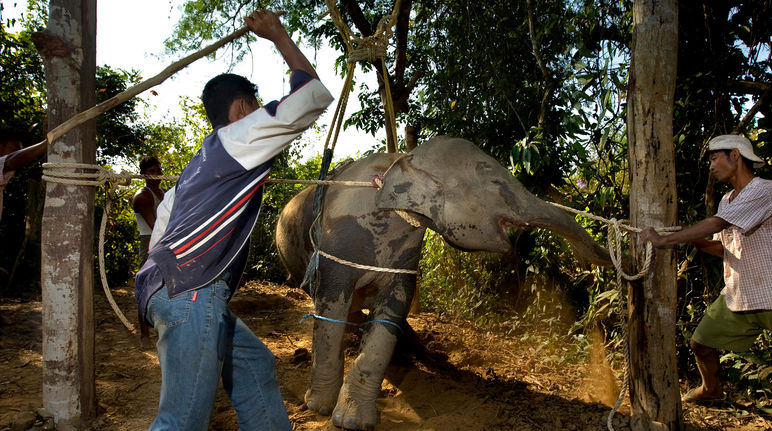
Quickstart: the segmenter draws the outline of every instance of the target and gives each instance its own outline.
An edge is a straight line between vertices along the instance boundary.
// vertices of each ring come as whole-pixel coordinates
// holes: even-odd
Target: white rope
[[[99,165],[76,163],[44,163],[42,179],[49,182],[68,185],[98,186],[108,183],[117,183],[127,185],[127,181],[138,179],[177,180],[178,176],[132,174],[128,173],[115,173]],[[286,179],[270,178],[265,182],[272,183],[297,184],[307,184],[360,187],[374,187],[373,183],[368,181],[350,181],[316,180]],[[84,170],[92,172],[75,172],[75,170]]]
[[[369,271],[380,272],[392,273],[407,274],[412,274],[417,275],[420,271],[415,270],[380,267],[359,264],[343,259],[336,257],[325,252],[319,249],[319,254],[337,263],[352,267]]]
[[[98,256],[102,286],[106,296],[112,308],[126,328],[133,334],[135,334],[135,326],[129,322],[118,306],[113,297],[109,288],[105,272],[104,251],[104,239],[107,221],[111,204],[109,197],[106,191],[105,196],[105,205],[100,226],[99,235]]]
[[[632,281],[642,278],[649,272],[653,255],[653,246],[651,242],[647,242],[644,249],[643,258],[644,262],[639,272],[633,275],[627,274],[624,270],[622,263],[621,236],[621,230],[639,233],[642,229],[628,225],[614,218],[607,219],[555,203],[550,202],[552,205],[573,213],[579,214],[588,218],[606,223],[608,227],[607,241],[609,255],[616,270],[618,294],[618,312],[622,319],[621,332],[624,348],[624,358],[625,364],[622,384],[619,395],[607,418],[607,427],[609,431],[614,431],[613,418],[629,389],[630,373],[630,356],[629,343],[627,335],[627,311],[623,305],[626,301],[624,297],[623,280]],[[681,227],[655,228],[658,233],[664,233],[678,231]]]

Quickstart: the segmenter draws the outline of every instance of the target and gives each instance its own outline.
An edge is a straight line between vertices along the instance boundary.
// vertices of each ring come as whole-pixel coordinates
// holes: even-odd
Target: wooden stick
[[[130,88],[95,106],[72,117],[49,132],[46,136],[48,142],[51,143],[74,128],[86,122],[143,92],[151,88],[160,84],[173,75],[193,62],[212,53],[224,45],[242,36],[248,32],[248,28],[244,26],[212,44],[190,55],[171,64],[158,74]],[[284,14],[284,11],[278,11],[275,15],[280,16]]]

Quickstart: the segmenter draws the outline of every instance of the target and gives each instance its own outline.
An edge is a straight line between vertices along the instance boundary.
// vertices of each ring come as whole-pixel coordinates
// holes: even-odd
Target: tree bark
[[[43,358],[43,405],[54,415],[59,431],[85,429],[96,414],[94,351],[93,284],[93,252],[94,188],[48,183],[43,214],[42,240]],[[43,54],[47,84],[48,130],[52,129],[74,115],[95,104],[96,42],[96,0],[50,0],[48,27],[37,36],[36,45]],[[66,133],[60,138],[49,143],[48,162],[95,163],[95,125],[93,120]]]
[[[675,226],[677,217],[674,152],[672,122],[677,56],[677,0],[635,0],[633,17],[634,25],[628,101],[628,134],[631,183],[630,200],[631,219],[634,226]],[[632,410],[631,428],[635,430],[674,430],[682,428],[680,401],[675,351],[676,269],[675,252],[671,249],[656,249],[650,272],[642,281],[632,284],[628,299],[629,311],[628,338],[630,345],[630,399]],[[638,244],[636,259],[638,266],[642,264],[642,244]]]

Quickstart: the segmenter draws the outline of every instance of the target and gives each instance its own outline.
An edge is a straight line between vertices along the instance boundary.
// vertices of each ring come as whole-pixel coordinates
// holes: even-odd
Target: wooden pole
[[[94,188],[48,183],[43,213],[41,275],[43,308],[42,315],[43,327],[42,354],[43,406],[54,415],[59,431],[84,429],[96,414],[94,347],[93,284],[93,248]],[[49,129],[95,103],[96,47],[96,0],[50,0],[47,28],[34,39],[44,59],[47,87],[48,123]],[[95,125],[93,121],[71,130],[48,147],[48,161],[55,162],[96,163]]]
[[[677,27],[677,0],[635,0],[633,15],[633,39],[628,98],[628,139],[631,182],[630,207],[632,225],[639,227],[647,226],[664,227],[675,226],[677,219],[674,152],[672,126],[673,102],[675,88],[678,38]],[[675,348],[676,302],[677,298],[675,252],[671,249],[656,249],[650,273],[643,281],[632,283],[628,301],[629,308],[630,378],[631,426],[633,430],[676,430],[682,428],[680,401]],[[642,244],[638,244],[636,260],[641,261]]]

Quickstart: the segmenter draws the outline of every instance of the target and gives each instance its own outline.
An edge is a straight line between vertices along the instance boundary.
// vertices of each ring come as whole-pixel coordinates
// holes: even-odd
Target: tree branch
[[[531,42],[534,56],[536,60],[545,82],[545,88],[541,103],[540,111],[538,120],[538,124],[541,129],[545,129],[549,101],[555,88],[555,84],[550,72],[547,67],[541,55],[535,34],[535,22],[532,3],[531,0],[526,0],[528,15],[529,35]]]
[[[731,92],[748,94],[763,95],[771,90],[772,90],[772,84],[768,83],[752,81],[734,80],[726,81],[726,87]]]
[[[759,111],[762,107],[770,103],[770,101],[772,98],[772,88],[769,88],[759,99],[751,108],[746,114],[740,122],[734,129],[734,133],[739,133],[743,132],[753,118]]]
[[[406,67],[406,55],[408,47],[408,36],[409,18],[412,5],[412,0],[402,0],[399,10],[397,12],[397,18],[395,34],[396,40],[395,65],[395,82],[397,86],[404,88],[404,75]]]

